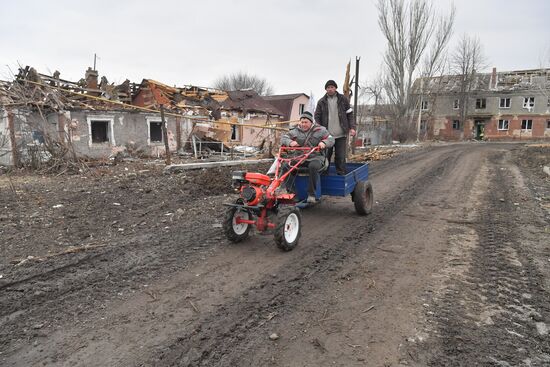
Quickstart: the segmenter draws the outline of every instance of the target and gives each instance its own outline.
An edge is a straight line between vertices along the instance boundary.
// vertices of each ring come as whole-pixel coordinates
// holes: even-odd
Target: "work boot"
[[[316,197],[312,195],[308,195],[307,202],[309,204],[313,204],[317,202]]]

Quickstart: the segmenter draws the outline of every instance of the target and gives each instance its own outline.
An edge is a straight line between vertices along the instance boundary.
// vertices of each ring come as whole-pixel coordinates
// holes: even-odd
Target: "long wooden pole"
[[[358,120],[357,118],[359,110],[358,101],[359,79],[359,69],[360,57],[356,57],[355,79],[354,98],[354,120],[356,128],[356,135],[352,137],[351,136],[351,140],[352,148],[351,146],[352,154],[355,154],[356,144],[356,139],[358,130],[357,129],[358,124]]]
[[[15,129],[14,116],[13,112],[9,111],[8,112],[8,125],[10,140],[12,155],[13,163],[15,167],[18,167],[20,164],[19,154],[17,148],[17,142],[15,134]]]
[[[171,157],[169,147],[167,129],[167,124],[164,115],[164,107],[161,103],[160,108],[161,121],[162,127],[162,131],[165,148],[165,161],[166,165],[170,165],[171,163]]]

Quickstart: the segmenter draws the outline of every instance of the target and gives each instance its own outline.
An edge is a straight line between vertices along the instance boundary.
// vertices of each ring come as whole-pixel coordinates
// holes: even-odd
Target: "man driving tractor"
[[[319,147],[320,151],[313,152],[302,165],[302,167],[308,167],[309,171],[308,197],[307,203],[316,203],[316,198],[315,193],[317,185],[320,180],[320,171],[323,167],[325,162],[325,155],[323,149],[330,148],[334,145],[335,141],[326,128],[314,123],[313,115],[307,111],[300,116],[300,123],[295,127],[281,137],[281,145],[292,147]],[[287,189],[292,183],[294,176],[290,175],[287,179]],[[289,170],[286,166],[283,170]]]

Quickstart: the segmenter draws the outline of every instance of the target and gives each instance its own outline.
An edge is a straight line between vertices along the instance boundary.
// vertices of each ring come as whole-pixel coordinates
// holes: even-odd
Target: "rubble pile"
[[[370,148],[366,151],[358,154],[353,155],[350,157],[350,161],[358,162],[369,161],[375,161],[387,159],[399,154],[397,150],[392,148],[374,147],[375,148]]]

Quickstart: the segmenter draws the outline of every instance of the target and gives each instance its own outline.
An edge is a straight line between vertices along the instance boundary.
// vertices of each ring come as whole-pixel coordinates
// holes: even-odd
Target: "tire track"
[[[505,168],[505,163],[501,154],[492,153],[489,157],[489,188],[482,197],[482,202],[475,219],[470,225],[477,233],[478,243],[472,250],[472,254],[463,279],[449,284],[442,299],[436,302],[435,313],[428,318],[436,327],[437,332],[433,336],[437,339],[435,351],[430,351],[431,344],[419,352],[430,366],[470,366],[474,365],[517,366],[546,366],[550,364],[550,341],[547,334],[548,323],[550,319],[550,294],[543,288],[544,280],[535,265],[529,247],[523,244],[517,224],[523,220],[518,213],[515,203],[518,192]]]
[[[322,246],[314,253],[308,254],[284,269],[277,279],[267,276],[257,284],[243,292],[243,296],[226,303],[213,313],[205,318],[192,330],[184,334],[174,343],[166,346],[161,353],[146,364],[161,365],[195,366],[200,365],[238,365],[239,356],[246,351],[247,340],[252,340],[262,336],[261,326],[265,324],[267,318],[274,313],[282,314],[292,312],[305,295],[323,287],[327,279],[353,259],[358,250],[364,247],[365,238],[378,227],[408,206],[419,195],[429,189],[432,183],[454,167],[458,158],[453,151],[445,151],[431,167],[427,167],[400,192],[394,194],[392,198],[379,206],[371,217],[367,226],[358,226],[362,219],[355,218],[342,232],[348,233],[337,242]]]

